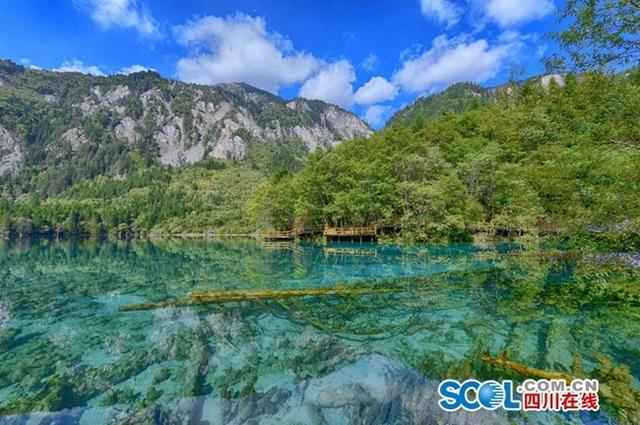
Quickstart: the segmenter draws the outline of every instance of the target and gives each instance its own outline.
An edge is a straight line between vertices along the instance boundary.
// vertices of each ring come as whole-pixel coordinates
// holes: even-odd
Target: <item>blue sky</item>
[[[190,82],[213,84],[221,82],[243,81],[288,98],[299,96],[316,98],[338,104],[353,111],[378,128],[396,110],[419,96],[437,92],[458,81],[474,81],[486,85],[502,83],[517,70],[517,76],[524,77],[543,72],[541,58],[555,48],[545,35],[556,27],[556,8],[561,6],[558,0],[281,0],[215,0],[5,0],[0,18],[0,56],[26,65],[61,71],[77,71],[98,74],[124,73],[146,68],[155,70],[167,77]]]

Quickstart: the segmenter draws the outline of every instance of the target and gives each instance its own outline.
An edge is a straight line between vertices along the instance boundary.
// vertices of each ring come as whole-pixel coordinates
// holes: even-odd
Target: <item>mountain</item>
[[[387,126],[402,125],[407,125],[412,123],[419,119],[433,119],[445,113],[461,113],[469,109],[485,104],[493,98],[493,92],[478,85],[473,83],[458,83],[451,86],[442,92],[434,95],[419,98],[411,105],[399,111],[392,117]]]
[[[24,68],[8,60],[0,60],[0,175],[15,174],[23,169],[66,168],[64,179],[90,178],[102,174],[120,175],[131,167],[131,153],[137,153],[148,162],[176,166],[212,159],[249,160],[259,158],[281,156],[298,158],[319,147],[333,146],[346,139],[369,136],[373,132],[364,122],[348,111],[327,103],[299,98],[289,101],[246,84],[194,85],[165,79],[155,72],[99,77],[75,73],[62,73]]]
[[[419,120],[428,120],[436,118],[446,113],[461,113],[476,108],[494,101],[502,94],[510,95],[513,91],[513,82],[493,87],[486,88],[474,83],[464,82],[454,84],[441,93],[419,98],[411,105],[397,112],[388,123],[387,127],[398,125],[409,125]],[[552,81],[559,85],[564,85],[564,76],[557,74],[547,74],[515,83],[519,86],[529,83],[538,83],[547,88]]]

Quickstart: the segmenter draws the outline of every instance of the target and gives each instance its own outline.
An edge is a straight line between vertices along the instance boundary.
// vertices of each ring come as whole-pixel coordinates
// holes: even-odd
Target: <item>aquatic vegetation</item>
[[[615,366],[610,359],[599,353],[597,357],[599,363],[597,368],[592,372],[592,376],[605,384],[601,386],[601,393],[614,411],[615,416],[619,419],[620,423],[633,424],[640,423],[640,392],[635,384],[635,378],[631,375],[629,367],[625,365]]]
[[[158,418],[179,423],[190,418],[217,423],[240,417],[275,423],[309,423],[295,408],[297,397],[309,396],[315,413],[323,418],[329,402],[339,404],[340,414],[354,418],[359,409],[374,418],[383,408],[393,408],[411,417],[440,417],[430,404],[435,396],[430,386],[443,377],[522,378],[516,371],[482,361],[483,355],[507,358],[531,368],[577,376],[597,377],[635,395],[640,368],[640,313],[632,296],[638,292],[638,271],[613,262],[594,264],[583,256],[524,250],[522,246],[464,245],[436,246],[349,245],[323,246],[301,243],[294,250],[265,248],[252,241],[132,243],[66,243],[11,244],[0,247],[2,303],[10,318],[0,332],[0,415],[24,415],[34,420],[36,410],[49,419],[65,409],[88,423],[153,423]],[[344,404],[330,392],[345,389],[345,397],[354,395],[343,387],[344,372],[360,373],[362,364],[392,370],[391,387],[408,378],[417,386],[394,399],[394,389],[384,386],[385,398]],[[613,418],[634,418],[634,400],[614,393],[624,404],[606,404]],[[552,415],[535,418],[542,424],[565,423]],[[155,309],[126,311],[127,306],[146,304]],[[323,248],[337,248],[340,255],[327,255]],[[192,300],[188,305],[177,305],[166,300]],[[501,423],[505,417],[491,417],[486,423]],[[599,360],[599,353],[611,360],[611,367]],[[306,384],[317,389],[301,393]],[[411,401],[409,393],[425,399]],[[381,370],[366,370],[378,377]],[[360,249],[377,255],[360,255]]]
[[[618,419],[619,423],[632,425],[640,422],[640,391],[632,387],[634,379],[631,375],[628,367],[624,366],[615,367],[610,360],[605,356],[598,354],[599,366],[590,374],[584,374],[579,365],[580,360],[576,356],[575,375],[554,371],[533,368],[517,362],[509,360],[505,357],[493,357],[489,355],[482,356],[482,360],[490,364],[513,372],[523,379],[534,379],[563,380],[569,383],[575,379],[582,378],[598,379],[600,383],[600,394],[603,398],[604,403],[610,408]]]

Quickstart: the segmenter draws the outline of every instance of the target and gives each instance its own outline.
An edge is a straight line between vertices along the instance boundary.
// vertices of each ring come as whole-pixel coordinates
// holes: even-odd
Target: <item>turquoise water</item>
[[[602,368],[602,358],[626,372],[630,387],[637,390],[640,373],[640,317],[636,307],[597,301],[586,303],[577,288],[584,263],[518,252],[514,246],[476,246],[470,245],[397,247],[367,244],[343,245],[284,244],[262,245],[252,241],[139,243],[53,242],[42,241],[28,245],[0,244],[0,424],[388,424],[613,423],[622,416],[613,411],[605,415],[515,414],[490,413],[446,415],[437,408],[437,384],[443,377],[495,379],[513,376],[482,363],[482,354],[505,355],[511,360],[545,370],[576,372],[576,358],[587,374]],[[405,289],[387,294],[236,303],[191,307],[173,307],[137,312],[119,311],[123,305],[181,299],[193,292],[229,289],[296,289],[337,285],[400,285]],[[616,275],[603,274],[605,289]]]

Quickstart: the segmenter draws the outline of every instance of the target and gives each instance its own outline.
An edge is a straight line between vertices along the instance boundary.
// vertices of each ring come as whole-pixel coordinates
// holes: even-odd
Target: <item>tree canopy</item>
[[[567,53],[573,65],[580,70],[613,68],[618,69],[636,65],[640,59],[640,0],[566,0],[561,16],[568,25],[564,30],[556,34],[556,38]]]

